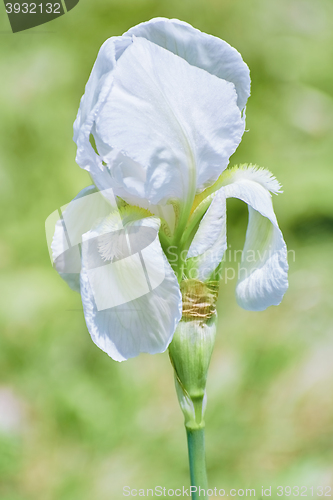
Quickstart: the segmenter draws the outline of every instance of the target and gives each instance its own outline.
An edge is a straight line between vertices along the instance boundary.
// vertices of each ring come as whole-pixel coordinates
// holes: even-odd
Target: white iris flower
[[[277,193],[281,187],[268,171],[251,167],[243,167],[226,170],[230,158],[240,143],[245,127],[245,106],[250,93],[249,70],[239,53],[224,41],[199,31],[182,21],[157,18],[134,27],[122,36],[109,38],[101,48],[86,87],[74,127],[74,139],[77,144],[77,163],[91,174],[94,185],[82,191],[63,212],[63,220],[57,223],[52,245],[53,256],[57,270],[73,289],[80,290],[87,326],[94,342],[115,360],[122,361],[143,352],[154,353],[166,351],[182,315],[182,297],[179,284],[183,279],[192,278],[205,282],[209,281],[222,260],[226,247],[226,198],[237,197],[249,205],[249,220],[244,251],[251,250],[264,257],[244,264],[246,271],[238,283],[236,292],[239,305],[248,310],[261,310],[279,304],[287,288],[287,258],[286,247],[273,210],[270,192]],[[75,243],[82,243],[81,253],[77,249],[68,250],[67,237],[63,230],[64,223]],[[142,264],[142,274],[131,268],[130,253]],[[144,280],[148,288],[139,296],[135,291]]]

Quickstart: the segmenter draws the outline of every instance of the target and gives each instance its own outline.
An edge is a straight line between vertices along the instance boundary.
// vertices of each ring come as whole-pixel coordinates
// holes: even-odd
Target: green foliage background
[[[51,212],[69,201],[90,182],[87,174],[75,164],[75,146],[72,140],[72,124],[97,51],[105,38],[120,34],[133,25],[156,16],[175,17],[222,38],[238,49],[251,69],[252,93],[247,109],[247,132],[230,164],[251,162],[270,169],[284,186],[284,194],[273,198],[277,216],[290,250],[290,288],[281,305],[258,314],[239,309],[234,298],[235,280],[221,283],[219,302],[219,330],[208,381],[207,436],[208,477],[213,488],[257,488],[256,498],[261,497],[261,485],[272,486],[273,499],[276,486],[333,486],[333,310],[332,306],[333,158],[333,3],[329,0],[110,0],[82,0],[70,13],[46,25],[13,35],[2,4],[0,8],[1,85],[0,100],[0,194],[1,216],[0,249],[1,291],[0,320],[0,500],[121,500],[123,486],[148,489],[158,485],[174,488],[189,484],[185,435],[173,385],[173,376],[167,353],[154,356],[145,355],[121,364],[112,361],[92,343],[85,326],[79,295],[69,290],[51,266],[45,241],[44,221]],[[241,202],[233,201],[228,204],[228,233],[231,250],[243,247],[248,212]]]

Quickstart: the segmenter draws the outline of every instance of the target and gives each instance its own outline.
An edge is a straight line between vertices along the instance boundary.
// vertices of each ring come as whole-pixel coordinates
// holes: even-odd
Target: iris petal
[[[155,218],[145,218],[124,227],[129,241],[128,254],[124,253],[124,235],[108,233],[107,224],[85,234],[82,250],[81,295],[87,327],[94,343],[115,360],[120,361],[136,356],[141,352],[153,354],[165,351],[171,340],[182,313],[182,299],[177,279],[161,248],[158,237],[159,221]],[[96,249],[101,238],[104,245],[107,236],[114,240],[118,238],[115,246],[121,247],[121,255],[116,260],[112,259],[102,265],[96,259]]]
[[[121,152],[122,157],[109,157],[111,176],[119,183],[123,177],[123,186],[138,196],[143,196],[153,204],[165,203],[172,198],[191,203],[195,194],[214,182],[227,165],[230,157],[237,147],[244,131],[244,124],[236,102],[237,96],[233,85],[189,64],[184,60],[168,51],[142,38],[136,38],[118,61],[113,77],[113,84],[110,94],[103,105],[96,120],[96,134],[113,150]]]
[[[74,291],[80,291],[79,276],[81,268],[81,259],[80,246],[82,242],[82,235],[91,229],[92,226],[97,223],[99,219],[106,217],[116,205],[112,190],[108,190],[103,196],[93,185],[85,188],[67,205],[61,208],[60,217],[58,212],[57,214],[55,227],[49,231],[52,233],[51,253],[54,266],[60,275]],[[45,225],[48,226],[48,220]]]
[[[223,189],[220,189],[215,195],[211,204],[202,219],[199,225],[198,230],[191,244],[188,254],[188,268],[195,269],[194,274],[190,277],[199,279],[201,281],[206,281],[217,267],[221,261],[227,247],[226,232],[226,197]]]
[[[249,212],[249,219],[239,279],[236,289],[237,302],[242,308],[255,311],[263,310],[272,305],[279,305],[288,287],[288,276],[287,249],[273,209],[270,191],[276,192],[280,187],[275,178],[267,170],[250,168],[233,169],[228,178],[228,184],[224,188],[227,197],[235,197],[248,204]]]
[[[241,111],[245,106],[250,93],[250,79],[249,70],[238,51],[221,39],[202,32],[185,22],[176,19],[156,18],[146,22],[142,23],[130,29],[125,35],[133,35],[137,37],[142,37],[170,51],[186,60],[189,64],[205,70],[213,75],[233,83],[235,85],[238,97],[237,103]]]
[[[272,305],[279,305],[288,287],[288,276],[287,249],[274,212],[270,192],[276,193],[280,191],[281,186],[269,171],[251,166],[230,169],[223,173],[220,179],[221,188],[216,193],[210,206],[201,221],[188,253],[187,269],[194,268],[200,280],[207,280],[212,272],[219,264],[227,247],[226,234],[226,214],[225,199],[232,197],[238,198],[248,204],[249,214],[249,219],[242,259],[236,291],[237,302],[242,308],[255,311],[263,310]]]

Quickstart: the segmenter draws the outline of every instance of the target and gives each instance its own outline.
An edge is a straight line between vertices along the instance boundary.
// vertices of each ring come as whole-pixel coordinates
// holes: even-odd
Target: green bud
[[[185,424],[187,428],[200,428],[204,426],[203,420],[205,405],[207,375],[215,340],[217,318],[215,306],[217,295],[217,286],[215,282],[205,283],[195,280],[186,280],[181,283],[181,288],[183,299],[183,317],[177,328],[169,348],[170,358],[175,371],[175,381],[178,399],[185,418]]]

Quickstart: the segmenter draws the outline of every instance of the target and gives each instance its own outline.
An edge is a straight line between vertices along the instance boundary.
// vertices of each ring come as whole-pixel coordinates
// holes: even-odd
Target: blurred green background
[[[132,26],[156,16],[175,17],[222,38],[239,50],[252,71],[252,95],[247,106],[247,130],[243,140],[230,164],[251,162],[270,169],[284,186],[284,194],[274,198],[274,206],[289,249],[295,251],[290,260],[290,287],[281,305],[258,314],[239,309],[234,298],[235,279],[221,285],[219,301],[219,330],[209,376],[206,421],[207,458],[210,486],[222,488],[256,487],[259,499],[261,486],[275,486],[333,486],[333,267],[332,263],[333,223],[333,4],[331,0],[114,0],[82,0],[71,12],[49,24],[13,35],[1,4],[0,181],[1,226],[0,241],[1,298],[0,307],[0,500],[93,500],[122,499],[122,487],[149,488],[159,485],[174,489],[189,484],[185,432],[173,385],[173,375],[167,353],[154,356],[144,355],[121,364],[113,361],[93,344],[85,327],[79,295],[71,291],[51,267],[44,235],[44,221],[51,212],[69,201],[90,182],[87,174],[75,164],[75,145],[72,141],[72,123],[99,47],[107,37],[121,34]],[[247,221],[247,208],[233,199],[228,206],[228,237],[232,250],[243,246]]]

